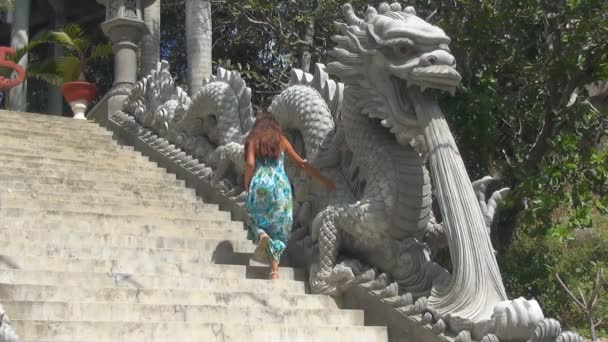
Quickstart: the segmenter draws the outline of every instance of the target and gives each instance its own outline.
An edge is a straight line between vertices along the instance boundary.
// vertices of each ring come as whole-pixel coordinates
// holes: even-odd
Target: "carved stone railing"
[[[294,228],[287,255],[292,264],[310,269],[311,291],[335,295],[347,307],[367,310],[368,323],[388,326],[390,340],[482,342],[516,341],[527,342],[582,342],[579,335],[562,331],[559,321],[545,318],[537,302],[524,299],[508,300],[491,246],[488,228],[495,209],[506,189],[494,193],[487,204],[484,193],[490,177],[470,183],[451,133],[436,102],[424,89],[431,88],[453,92],[460,79],[447,46],[449,39],[442,30],[417,17],[413,8],[403,8],[397,3],[368,9],[365,19],[357,18],[349,4],[343,8],[347,24],[338,25],[341,33],[336,36],[335,61],[326,67],[318,64],[313,75],[293,69],[290,84],[274,100],[270,108],[297,150],[335,180],[338,188],[335,195],[328,195],[287,164],[287,171],[294,184]],[[245,219],[243,176],[243,141],[252,124],[251,92],[238,73],[219,68],[216,75],[205,81],[200,91],[191,97],[173,83],[168,64],[162,61],[151,74],[139,81],[125,101],[122,110],[112,111],[104,124],[114,132],[119,141],[131,145],[183,179],[207,201],[220,204],[220,209],[231,211],[234,219]],[[429,244],[436,246],[449,245],[453,274],[431,261]],[[433,213],[430,177],[435,180],[436,193],[444,222],[437,222]],[[329,79],[329,73],[340,77],[344,84]],[[344,258],[343,251],[355,259]]]

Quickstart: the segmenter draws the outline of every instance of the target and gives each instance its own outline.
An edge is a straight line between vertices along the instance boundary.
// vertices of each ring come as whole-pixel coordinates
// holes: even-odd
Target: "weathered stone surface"
[[[386,328],[365,327],[362,310],[340,310],[335,300],[327,296],[307,295],[304,270],[281,266],[281,280],[269,281],[269,267],[249,261],[255,246],[248,240],[242,222],[231,221],[231,213],[219,211],[219,205],[201,201],[195,190],[184,188],[186,182],[158,167],[133,149],[116,144],[109,133],[89,123],[0,111],[0,190],[0,300],[11,319],[11,326],[23,341],[213,341],[228,338],[233,340],[344,341],[387,341]],[[171,160],[197,172],[198,161],[175,152]],[[261,321],[268,325],[262,330],[258,329]],[[3,323],[4,334],[11,329]]]

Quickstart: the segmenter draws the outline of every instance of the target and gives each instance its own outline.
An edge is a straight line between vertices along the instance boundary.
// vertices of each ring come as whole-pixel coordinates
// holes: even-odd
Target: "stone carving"
[[[179,160],[193,165],[198,164],[200,170],[218,190],[232,197],[243,199],[242,175],[244,171],[243,146],[245,134],[252,126],[254,121],[251,104],[251,92],[238,73],[219,68],[217,75],[204,80],[201,90],[191,98],[179,87],[175,86],[166,61],[162,61],[149,75],[138,82],[123,106],[123,111],[128,114],[148,132],[146,139],[159,140],[159,148],[173,151],[172,155]],[[188,155],[198,158],[188,160]]]
[[[471,183],[440,108],[427,88],[453,93],[461,80],[448,47],[450,40],[442,30],[417,17],[414,8],[383,4],[377,8],[369,7],[364,19],[357,17],[350,5],[343,6],[346,24],[338,24],[341,33],[333,38],[337,45],[333,52],[336,61],[327,66],[316,64],[314,75],[294,69],[289,83],[281,94],[276,96],[269,110],[275,114],[294,146],[306,159],[332,176],[337,184],[337,193],[329,195],[287,164],[287,170],[294,187],[294,223],[293,242],[318,252],[319,263],[311,265],[311,288],[315,293],[336,294],[357,283],[381,300],[410,317],[416,315],[425,328],[437,334],[450,334],[460,341],[576,341],[577,334],[562,333],[558,322],[544,317],[536,301],[522,298],[510,301],[506,296],[491,244],[489,230],[496,209],[508,189],[496,191],[486,200],[487,186],[493,177],[486,177]],[[192,98],[174,84],[166,62],[161,62],[151,74],[138,82],[122,109],[112,118],[122,126],[238,203],[244,200],[242,180],[244,139],[254,120],[251,111],[251,91],[237,73],[218,68],[217,75],[207,79]],[[452,259],[452,274],[431,260],[431,246],[449,246]],[[432,198],[435,193],[444,222],[438,222],[432,209]],[[343,83],[330,80],[329,74],[338,76]],[[436,189],[431,191],[431,175]]]
[[[107,3],[107,13],[106,18],[109,19],[113,18],[118,17],[120,9],[120,4],[119,0],[109,0]]]
[[[125,0],[124,7],[125,5],[125,17],[139,18],[138,17],[138,7],[137,0]]]
[[[339,76],[346,86],[342,95],[332,95],[340,87],[334,86],[320,65],[312,77],[294,73],[291,86],[276,98],[271,109],[287,130],[297,130],[302,135],[307,158],[319,166],[328,168],[338,163],[351,193],[322,209],[312,224],[312,235],[319,235],[320,271],[312,276],[311,287],[317,293],[337,293],[343,285],[334,280],[351,278],[339,276],[350,271],[337,262],[341,251],[345,251],[390,274],[403,292],[412,293],[416,298],[429,297],[429,310],[459,330],[473,330],[472,322],[490,318],[492,312],[469,313],[469,317],[454,316],[453,309],[448,313],[434,307],[435,293],[450,293],[455,281],[447,272],[430,260],[428,247],[420,241],[426,236],[433,236],[445,229],[433,219],[430,178],[423,162],[423,155],[429,142],[417,106],[415,91],[421,93],[429,87],[454,93],[460,77],[454,68],[455,60],[448,51],[449,38],[438,28],[415,16],[411,7],[404,11],[391,11],[398,6],[380,6],[379,12],[370,6],[364,19],[357,18],[349,4],[343,8],[348,24],[339,24],[341,34],[333,38],[337,45],[333,53],[337,61],[328,65],[327,72]],[[489,225],[499,196],[494,195],[485,212]],[[500,282],[498,295],[490,296],[493,305],[507,298]],[[441,193],[440,204],[453,200],[454,194]],[[479,218],[485,217],[479,205],[475,205]],[[484,231],[483,242],[489,247],[489,236]],[[464,303],[476,308],[475,298],[471,298],[471,303]],[[331,108],[342,108],[339,113],[332,112]],[[343,100],[340,105],[335,105],[335,99]],[[478,261],[483,265],[485,261],[481,256]],[[321,99],[328,99],[325,106]],[[480,194],[486,186],[480,186]]]

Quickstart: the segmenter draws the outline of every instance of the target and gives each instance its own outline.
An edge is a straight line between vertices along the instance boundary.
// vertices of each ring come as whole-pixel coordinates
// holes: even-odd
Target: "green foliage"
[[[419,1],[418,12],[423,18],[436,10],[432,21],[443,28],[453,41],[451,48],[458,61],[463,83],[456,97],[443,96],[441,100],[472,179],[488,174],[499,175],[503,184],[513,188],[493,234],[508,292],[511,297],[525,296],[539,299],[547,315],[561,319],[565,325],[587,335],[588,324],[570,301],[554,277],[558,271],[568,284],[586,290],[592,284],[597,268],[606,266],[608,258],[608,223],[605,218],[608,201],[608,155],[606,150],[608,127],[606,114],[593,107],[585,85],[608,77],[608,2],[592,0],[568,1],[437,1],[427,7],[427,1]],[[608,317],[608,294],[602,293],[601,298],[599,317]],[[592,239],[584,239],[579,236],[582,229],[595,232]]]
[[[537,299],[541,305],[546,316],[559,318],[568,329],[574,329],[582,335],[589,337],[588,324],[583,314],[572,302],[564,290],[557,281],[555,274],[559,273],[566,284],[576,292],[578,287],[586,294],[590,293],[596,273],[600,269],[606,270],[608,266],[608,219],[597,215],[594,233],[587,236],[581,236],[575,241],[570,241],[566,243],[560,239],[539,237],[532,238],[523,232],[519,232],[517,237],[509,249],[500,259],[503,276],[508,292],[521,296]],[[608,318],[608,291],[600,291],[597,307],[596,318]],[[598,326],[598,336],[604,336],[608,335],[608,328],[605,324]]]
[[[27,77],[29,78],[43,81],[53,85],[58,85],[62,83],[78,80],[84,80],[87,69],[90,63],[97,59],[109,57],[112,53],[112,46],[108,43],[93,44],[91,40],[84,32],[80,26],[74,24],[70,24],[58,31],[41,31],[32,38],[27,45],[17,49],[15,55],[9,58],[17,63],[28,54],[28,62]],[[66,55],[58,60],[48,59],[43,59],[44,54],[37,53],[29,54],[31,52],[37,52],[38,47],[44,47],[55,42],[64,48]],[[0,67],[0,75],[4,77],[10,77],[12,70],[7,68]]]
[[[327,62],[330,45],[330,36],[335,33],[334,21],[341,20],[341,6],[348,1],[363,12],[368,3],[363,1],[332,0],[290,1],[278,0],[227,0],[220,3],[213,3],[213,49],[212,53],[215,66],[226,66],[229,60],[231,68],[241,70],[248,84],[252,89],[254,106],[258,108],[266,108],[270,103],[273,96],[280,92],[282,83],[289,81],[289,71],[292,66],[300,67],[299,59],[303,50],[304,31],[308,22],[313,21],[315,29],[313,43],[309,48],[313,64],[319,62]],[[169,61],[177,75],[176,81],[183,86],[186,82],[187,78],[186,72],[185,15],[181,6],[177,6],[173,3],[162,2],[163,29],[161,33],[161,57]]]
[[[14,54],[7,59],[19,64],[25,56],[28,55],[28,69],[26,75],[27,78],[43,81],[53,85],[57,85],[61,83],[61,79],[58,74],[56,63],[50,60],[43,60],[39,54],[36,54],[41,47],[53,42],[50,32],[46,31],[40,31],[24,46],[16,49]],[[13,70],[8,68],[0,67],[0,76],[7,78],[10,78]]]
[[[84,81],[86,72],[89,65],[94,59],[105,58],[112,54],[112,46],[108,43],[102,43],[94,44],[89,36],[88,37],[80,26],[74,24],[70,24],[59,30],[50,33],[51,39],[63,47],[66,55],[57,61],[57,69],[64,83],[77,80]]]

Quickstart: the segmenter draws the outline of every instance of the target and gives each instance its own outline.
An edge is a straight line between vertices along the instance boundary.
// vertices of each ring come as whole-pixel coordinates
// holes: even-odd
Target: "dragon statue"
[[[383,3],[376,8],[370,6],[361,19],[349,4],[342,6],[346,23],[338,23],[339,34],[333,37],[336,46],[332,53],[335,60],[327,65],[316,64],[314,75],[293,68],[290,81],[268,108],[278,119],[285,133],[299,153],[334,179],[338,190],[329,195],[291,166],[286,167],[294,188],[294,223],[293,242],[310,248],[317,256],[310,270],[311,291],[337,296],[355,284],[365,287],[406,315],[418,315],[437,335],[450,331],[458,342],[540,341],[581,342],[580,335],[562,331],[558,321],[545,318],[537,302],[533,300],[507,298],[490,239],[490,226],[496,209],[508,189],[498,190],[486,201],[486,189],[493,178],[488,176],[471,183],[448,125],[433,95],[435,90],[454,94],[461,80],[449,48],[450,39],[441,29],[418,17],[413,7]],[[217,74],[206,80],[200,90],[190,96],[174,84],[166,62],[160,62],[156,70],[138,82],[120,111],[111,118],[237,203],[243,203],[244,140],[253,123],[251,92],[238,73],[218,68]],[[452,265],[451,273],[431,260],[432,249],[449,247]],[[330,79],[330,75],[338,77],[340,82]]]

